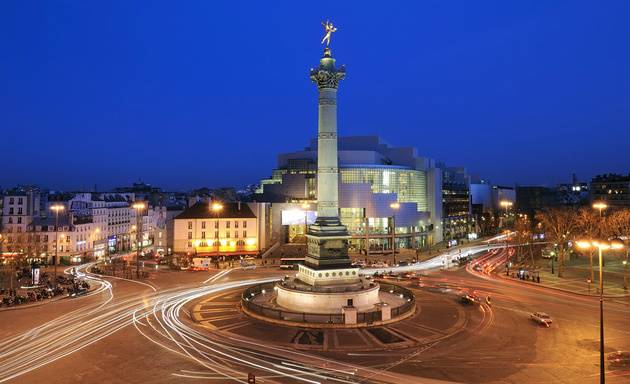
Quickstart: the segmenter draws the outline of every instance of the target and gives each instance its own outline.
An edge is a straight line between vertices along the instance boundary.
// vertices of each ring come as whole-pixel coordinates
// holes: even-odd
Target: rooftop
[[[228,219],[237,218],[256,218],[255,215],[246,203],[221,203],[222,209],[215,212],[211,210],[210,205],[206,202],[199,202],[186,209],[179,215],[174,218],[177,219],[201,219],[230,218]]]

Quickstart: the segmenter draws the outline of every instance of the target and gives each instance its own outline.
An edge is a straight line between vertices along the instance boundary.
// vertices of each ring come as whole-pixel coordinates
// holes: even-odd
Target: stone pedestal
[[[379,296],[379,284],[373,284],[364,287],[362,284],[348,285],[343,285],[309,286],[298,281],[284,281],[276,284],[276,304],[280,307],[289,311],[300,313],[302,312],[316,314],[341,314],[344,307],[351,306],[360,311],[367,311],[373,309],[374,305],[382,301]]]
[[[346,325],[351,324],[356,324],[357,322],[357,310],[355,307],[351,306],[344,306],[342,311],[344,315],[344,321]]]
[[[381,321],[387,321],[391,319],[391,307],[386,303],[379,303],[375,305],[380,311],[381,313]]]

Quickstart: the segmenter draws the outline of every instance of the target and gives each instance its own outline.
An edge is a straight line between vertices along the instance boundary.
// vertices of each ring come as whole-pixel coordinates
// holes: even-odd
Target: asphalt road
[[[112,286],[92,296],[65,300],[38,307],[0,312],[0,382],[46,383],[116,383],[229,382],[246,382],[246,372],[258,372],[258,382],[295,383],[342,382],[425,382],[421,378],[471,383],[598,383],[598,300],[537,287],[525,287],[517,283],[462,268],[448,271],[434,270],[422,279],[425,287],[415,291],[424,301],[459,306],[458,297],[463,291],[473,291],[482,297],[492,296],[492,305],[471,306],[465,308],[470,318],[464,331],[451,338],[405,350],[346,353],[300,352],[267,345],[256,345],[239,340],[224,340],[195,325],[189,318],[188,310],[193,303],[208,295],[283,275],[282,271],[264,268],[251,271],[233,271],[213,276],[206,272],[162,272],[145,284],[116,279],[106,279]],[[606,304],[606,351],[630,350],[630,302],[622,300],[608,300]],[[554,318],[551,328],[542,328],[529,320],[529,313],[544,310]],[[630,370],[608,370],[608,383],[630,382]],[[441,259],[432,262],[415,268],[433,268],[442,265]],[[436,315],[436,324],[442,320]]]

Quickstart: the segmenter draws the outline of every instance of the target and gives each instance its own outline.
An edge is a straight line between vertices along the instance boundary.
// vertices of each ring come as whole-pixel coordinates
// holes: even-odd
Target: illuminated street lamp
[[[220,252],[219,230],[219,225],[218,216],[223,209],[223,205],[217,202],[210,204],[210,209],[214,214],[216,221],[215,241],[217,248],[217,264]]]
[[[140,266],[140,250],[142,246],[141,231],[142,233],[142,214],[147,205],[143,202],[135,202],[131,207],[136,210],[136,240],[137,244],[136,265],[136,270],[137,278],[140,278],[139,272]]]
[[[98,235],[100,232],[100,228],[97,227],[94,231],[92,235],[92,248],[93,258],[96,259],[95,252],[95,245]]]
[[[622,262],[624,269],[624,283],[623,288],[626,292],[628,290],[627,275],[628,256],[628,254],[626,251],[626,259],[622,261]]]
[[[54,287],[57,288],[57,275],[58,255],[59,244],[58,237],[58,222],[59,212],[64,210],[66,208],[60,204],[55,204],[49,207],[55,212],[55,249],[54,272]]]
[[[400,204],[398,202],[390,203],[390,207],[393,211],[392,220],[392,240],[393,260],[393,264],[395,267],[396,263],[396,245],[395,230],[396,226],[395,222],[396,212],[400,208]]]
[[[618,240],[613,240],[609,242],[603,242],[591,240],[583,240],[575,242],[580,249],[588,249],[597,248],[599,257],[599,276],[600,308],[600,383],[605,384],[605,371],[604,348],[604,329],[603,306],[603,261],[602,252],[605,250],[616,250],[624,248],[624,246],[622,242]]]
[[[501,200],[499,204],[499,205],[505,209],[505,225],[503,222],[503,218],[501,218],[501,220],[499,224],[502,228],[507,226],[507,220],[509,216],[509,209],[513,206],[513,202],[509,200]]]
[[[609,207],[608,206],[605,202],[601,201],[597,202],[596,202],[591,206],[595,209],[599,210],[600,217],[602,217],[602,211]]]
[[[11,258],[10,269],[9,273],[10,275],[10,289],[12,292],[13,288],[13,274],[14,276],[13,269],[13,261]],[[3,252],[2,247],[4,242],[7,241],[6,237],[3,237],[2,233],[0,233],[0,257],[3,257]]]

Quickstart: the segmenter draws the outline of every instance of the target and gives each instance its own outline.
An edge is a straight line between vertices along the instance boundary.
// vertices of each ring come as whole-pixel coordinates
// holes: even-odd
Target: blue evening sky
[[[321,55],[321,21],[330,18],[339,28],[333,39],[333,53],[339,64],[346,63],[348,74],[339,93],[339,135],[380,135],[393,145],[416,146],[423,155],[467,168],[497,183],[546,184],[568,181],[574,171],[582,180],[602,172],[630,172],[630,110],[630,1],[450,1],[446,0],[355,2],[329,1],[13,1],[0,3],[0,186],[7,187],[21,182],[57,188],[109,188],[139,180],[171,189],[205,186],[243,185],[269,176],[279,152],[301,149],[316,132],[316,90],[307,77],[309,68],[316,65]]]

